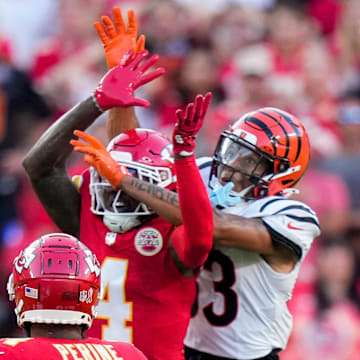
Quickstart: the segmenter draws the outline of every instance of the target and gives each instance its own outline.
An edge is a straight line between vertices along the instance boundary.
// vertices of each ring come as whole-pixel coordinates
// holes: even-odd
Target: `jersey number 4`
[[[212,326],[225,326],[231,323],[236,317],[238,306],[237,296],[234,290],[231,288],[234,284],[236,279],[235,276],[234,266],[230,258],[217,250],[212,250],[209,255],[203,267],[205,271],[212,271],[212,267],[214,263],[217,263],[220,267],[222,271],[222,281],[213,281],[214,290],[223,296],[224,306],[224,310],[222,314],[215,313],[214,308],[214,304],[211,302],[202,309],[204,315]],[[198,310],[198,302],[196,298],[192,311],[192,316],[195,316]]]
[[[127,275],[128,261],[123,259],[113,258],[106,257],[101,267],[102,285],[102,297],[97,308],[98,314],[94,322],[101,321],[101,338],[108,340],[119,340],[127,342],[132,342],[132,327],[128,326],[127,322],[132,320],[132,303],[126,301],[125,290],[125,283]]]

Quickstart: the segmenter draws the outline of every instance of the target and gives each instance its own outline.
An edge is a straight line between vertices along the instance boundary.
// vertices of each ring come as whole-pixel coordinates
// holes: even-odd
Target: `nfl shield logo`
[[[85,302],[87,298],[87,291],[85,290],[81,290],[80,292],[79,301],[81,302]]]
[[[157,230],[151,227],[142,229],[136,234],[135,239],[135,247],[139,253],[145,256],[151,256],[155,255],[161,251],[163,244],[163,239],[161,233]]]

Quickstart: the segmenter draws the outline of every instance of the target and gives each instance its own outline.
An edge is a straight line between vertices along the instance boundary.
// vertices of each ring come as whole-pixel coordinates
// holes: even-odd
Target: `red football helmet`
[[[172,145],[169,139],[160,133],[156,131],[145,129],[133,129],[120,134],[113,139],[106,148],[118,163],[126,166],[130,174],[142,180],[171,190],[175,189],[176,183],[176,178],[174,170],[173,161]],[[120,190],[115,192],[106,179],[102,178],[94,168],[91,168],[90,192],[92,197],[92,204],[91,209],[93,213],[103,216],[103,220],[105,224],[111,231],[123,233],[129,230],[147,220],[153,213],[146,205],[133,199]]]
[[[219,180],[224,169],[233,174],[237,172],[249,179],[252,185],[237,194],[247,198],[257,198],[282,193],[285,189],[293,186],[298,182],[306,170],[310,157],[310,149],[308,135],[302,123],[294,116],[282,110],[268,107],[259,109],[244,115],[227,130],[222,133],[215,151],[210,183],[213,183],[214,176]],[[234,167],[233,163],[244,164],[250,153],[256,154],[256,162],[252,156],[253,165],[246,172],[242,166]],[[265,169],[262,174],[257,173],[256,168]]]
[[[13,263],[13,271],[9,278],[7,288],[10,300],[15,300],[18,326],[22,326],[26,323],[71,324],[90,326],[96,315],[95,309],[98,302],[100,287],[100,265],[95,256],[87,247],[74,237],[63,233],[53,233],[41,237],[32,243],[16,257]]]

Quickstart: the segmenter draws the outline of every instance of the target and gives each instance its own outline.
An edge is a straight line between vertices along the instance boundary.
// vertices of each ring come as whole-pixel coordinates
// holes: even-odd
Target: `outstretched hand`
[[[134,91],[139,87],[149,82],[162,75],[165,71],[162,67],[148,73],[144,74],[159,59],[159,55],[153,55],[147,59],[148,51],[145,50],[132,59],[133,50],[130,50],[123,59],[123,63],[108,71],[104,77],[103,77],[95,91],[94,96],[96,103],[102,111],[115,107],[120,107],[139,106],[148,107],[151,105],[148,101],[134,97]],[[144,59],[145,61],[141,64]]]
[[[145,36],[141,35],[137,41],[138,30],[138,26],[135,14],[133,10],[128,10],[128,22],[129,24],[127,30],[120,7],[114,7],[113,12],[114,24],[109,16],[102,16],[101,19],[102,23],[98,22],[94,22],[94,26],[104,46],[105,53],[107,64],[109,69],[114,67],[119,64],[124,55],[131,49],[133,50],[134,54],[141,53],[145,48]]]
[[[196,145],[195,141],[201,128],[211,100],[212,93],[208,92],[205,96],[201,95],[197,95],[194,103],[189,103],[184,111],[179,108],[176,112],[177,121],[173,133],[173,138],[174,154],[176,154],[185,157],[192,155],[195,149]]]
[[[123,165],[118,164],[111,156],[105,147],[94,137],[90,135],[79,130],[75,130],[73,135],[75,135],[85,141],[85,142],[77,140],[71,140],[71,144],[74,146],[74,150],[85,154],[84,161],[89,165],[94,167],[102,177],[106,178],[113,187],[115,189],[117,189],[120,183],[125,176],[129,175],[127,168]]]

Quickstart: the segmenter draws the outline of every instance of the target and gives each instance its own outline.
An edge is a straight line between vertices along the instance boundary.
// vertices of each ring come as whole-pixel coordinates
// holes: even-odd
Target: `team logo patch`
[[[250,133],[242,129],[235,129],[234,132],[236,135],[254,145],[258,144],[257,143],[257,139],[256,135]]]
[[[137,233],[135,237],[135,247],[139,253],[145,256],[151,256],[155,255],[161,251],[163,244],[163,239],[161,233],[157,230],[153,228],[144,228]]]

